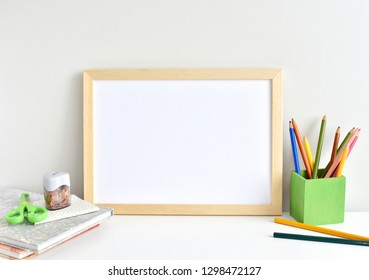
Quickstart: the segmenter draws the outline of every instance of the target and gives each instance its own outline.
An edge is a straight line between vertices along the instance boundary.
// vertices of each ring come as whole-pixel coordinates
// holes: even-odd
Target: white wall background
[[[32,191],[42,191],[42,174],[54,170],[62,170],[70,173],[74,193],[83,196],[82,123],[82,73],[83,69],[134,68],[272,67],[284,69],[284,211],[289,209],[289,174],[293,166],[287,121],[294,116],[300,127],[301,133],[308,136],[314,153],[322,116],[326,114],[328,119],[322,160],[323,166],[328,160],[335,130],[339,124],[344,134],[354,126],[362,128],[362,133],[345,169],[347,180],[346,209],[350,211],[369,211],[369,185],[366,181],[369,155],[368,135],[369,127],[369,2],[364,0],[346,1],[263,0],[259,1],[231,0],[218,1],[208,0],[156,0],[121,0],[101,1],[95,0],[63,1],[38,0],[34,1],[10,1],[0,0],[0,185],[20,187]]]

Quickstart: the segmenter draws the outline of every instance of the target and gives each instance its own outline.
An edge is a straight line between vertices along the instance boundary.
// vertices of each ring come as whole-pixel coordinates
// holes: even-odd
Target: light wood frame
[[[282,212],[282,73],[280,69],[125,69],[121,70],[88,70],[84,71],[83,111],[84,149],[84,199],[95,204],[94,197],[94,113],[93,111],[94,81],[105,80],[224,80],[270,80],[272,85],[271,87],[272,101],[269,105],[272,110],[272,118],[271,122],[272,132],[272,139],[271,143],[272,147],[271,178],[271,203],[264,205],[255,205],[239,204],[233,205],[225,204],[208,205],[210,204],[112,204],[110,203],[98,205],[114,208],[115,214],[188,215],[280,215]]]

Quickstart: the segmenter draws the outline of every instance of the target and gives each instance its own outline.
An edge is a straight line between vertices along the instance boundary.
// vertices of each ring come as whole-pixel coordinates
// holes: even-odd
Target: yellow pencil
[[[306,136],[304,138],[304,144],[306,151],[307,155],[311,170],[315,169],[314,168],[314,159],[313,159],[310,147],[310,145]]]
[[[362,236],[354,234],[344,232],[326,228],[322,227],[315,226],[307,224],[305,224],[293,221],[280,218],[275,218],[273,222],[285,225],[304,229],[308,230],[322,233],[330,235],[349,239],[360,240],[364,240],[369,241],[369,237]]]
[[[349,147],[346,147],[343,153],[342,158],[338,167],[336,177],[338,177],[342,176],[342,172],[348,155],[349,151]]]

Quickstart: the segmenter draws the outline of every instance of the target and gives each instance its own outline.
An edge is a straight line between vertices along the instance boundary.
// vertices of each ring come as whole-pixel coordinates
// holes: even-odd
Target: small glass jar
[[[44,195],[45,201],[45,205],[48,210],[55,210],[64,208],[71,205],[70,179],[69,174],[65,172],[61,172],[57,171],[59,172],[54,172],[48,173],[43,176]]]

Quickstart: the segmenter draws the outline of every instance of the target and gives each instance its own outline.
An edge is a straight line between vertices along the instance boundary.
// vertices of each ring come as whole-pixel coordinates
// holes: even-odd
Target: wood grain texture
[[[94,142],[93,119],[94,115],[93,110],[93,82],[100,80],[270,80],[272,84],[272,102],[271,106],[272,114],[271,126],[272,132],[272,164],[270,168],[272,173],[271,192],[271,204],[263,205],[225,205],[186,204],[98,204],[100,205],[114,208],[115,214],[161,215],[282,215],[282,183],[283,155],[282,96],[282,75],[281,70],[277,69],[117,69],[113,70],[88,70],[84,71],[83,116],[84,140],[84,199],[94,204]]]

